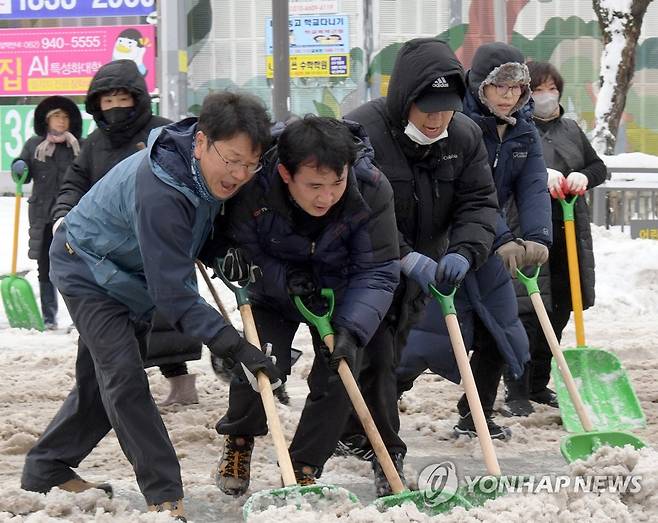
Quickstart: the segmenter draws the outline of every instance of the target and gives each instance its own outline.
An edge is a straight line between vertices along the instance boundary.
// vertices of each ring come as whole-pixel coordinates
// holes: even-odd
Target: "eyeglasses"
[[[222,161],[225,162],[228,172],[234,172],[240,169],[245,169],[251,176],[261,170],[263,166],[261,162],[255,165],[250,165],[235,161],[231,161],[224,158],[215,145],[214,142],[210,142],[212,146]]]
[[[520,95],[522,91],[522,85],[515,85],[511,86],[505,85],[491,84],[496,88],[496,93],[500,96],[506,96],[510,90],[512,94],[516,96]]]

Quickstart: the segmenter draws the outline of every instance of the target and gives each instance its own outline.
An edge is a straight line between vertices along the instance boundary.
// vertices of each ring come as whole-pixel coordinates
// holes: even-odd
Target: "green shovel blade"
[[[10,326],[14,328],[35,329],[40,331],[44,331],[44,323],[30,284],[23,278],[16,276],[8,276],[3,278],[0,284],[0,289],[5,310]]]
[[[646,445],[637,437],[629,433],[619,431],[615,432],[610,432],[596,431],[587,433],[565,436],[561,439],[561,452],[565,459],[570,463],[580,459],[586,459],[592,455],[597,449],[603,446],[618,447],[622,447],[629,445],[636,449],[641,449]]]
[[[289,506],[296,506],[299,511],[313,506],[316,501],[321,500],[324,507],[329,503],[334,502],[338,505],[343,505],[347,502],[359,504],[359,499],[351,492],[341,487],[323,484],[315,484],[304,486],[296,485],[274,489],[259,491],[250,496],[243,506],[243,516],[246,521],[251,514],[262,512],[270,508]]]
[[[646,419],[630,381],[618,358],[613,354],[604,350],[586,347],[564,349],[563,353],[581,396],[582,401],[593,425],[599,431],[614,431],[637,428],[646,426]],[[551,374],[554,381],[564,427],[568,432],[577,433],[586,432],[581,424],[564,382],[554,360]]]

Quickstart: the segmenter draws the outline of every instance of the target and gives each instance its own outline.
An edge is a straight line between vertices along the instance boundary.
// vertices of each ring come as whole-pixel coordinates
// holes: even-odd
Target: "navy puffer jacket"
[[[303,322],[288,293],[286,274],[290,267],[311,267],[316,281],[321,287],[332,288],[336,296],[336,305],[332,325],[345,327],[355,334],[362,345],[367,344],[389,308],[399,280],[400,269],[398,239],[394,211],[393,192],[387,179],[373,164],[373,151],[362,128],[358,124],[346,122],[356,139],[360,141],[359,153],[349,175],[347,187],[337,210],[317,237],[313,239],[297,230],[292,218],[292,206],[288,191],[277,170],[278,161],[275,149],[267,154],[263,172],[226,205],[231,240],[246,250],[253,261],[261,267],[264,276],[250,287],[250,298],[254,304],[274,309],[288,320]]]

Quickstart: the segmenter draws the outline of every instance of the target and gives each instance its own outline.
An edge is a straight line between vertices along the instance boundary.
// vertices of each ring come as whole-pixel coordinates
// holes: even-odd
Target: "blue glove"
[[[27,167],[26,162],[21,159],[19,159],[12,164],[12,172],[17,176],[22,176],[24,172],[24,171]]]
[[[447,284],[451,286],[456,286],[463,280],[470,267],[469,261],[463,256],[457,253],[449,253],[442,257],[438,264],[436,275],[436,282],[439,284]]]
[[[429,284],[436,284],[437,266],[437,262],[426,256],[414,251],[406,255],[401,261],[401,269],[404,275],[416,282],[426,294],[429,294]]]

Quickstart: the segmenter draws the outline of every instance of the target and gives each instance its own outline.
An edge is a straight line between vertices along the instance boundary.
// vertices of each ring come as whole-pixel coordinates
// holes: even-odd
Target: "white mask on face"
[[[440,135],[434,138],[429,138],[416,127],[413,123],[409,121],[404,131],[404,132],[411,140],[420,145],[431,145],[439,140],[448,136],[447,129],[443,131]]]
[[[534,101],[534,114],[540,118],[547,119],[557,114],[559,106],[559,93],[546,92],[544,93],[534,93],[532,97]]]

